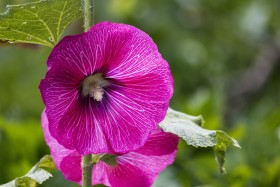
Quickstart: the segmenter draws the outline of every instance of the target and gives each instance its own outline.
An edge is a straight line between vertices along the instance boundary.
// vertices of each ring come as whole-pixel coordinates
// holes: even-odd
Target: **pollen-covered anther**
[[[90,97],[92,97],[97,101],[101,101],[103,98],[104,91],[102,87],[101,86],[97,84],[98,85],[91,85],[90,88],[89,93]]]
[[[102,74],[100,73],[96,73],[98,74],[94,74],[90,76],[89,76],[83,80],[82,89],[82,94],[84,97],[89,95],[91,97],[95,100],[98,101],[102,101],[103,97],[105,92],[104,93],[104,88],[109,85],[108,81],[104,79]]]

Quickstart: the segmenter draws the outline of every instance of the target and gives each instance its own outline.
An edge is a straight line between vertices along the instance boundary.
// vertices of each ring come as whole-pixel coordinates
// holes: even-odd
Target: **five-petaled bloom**
[[[170,99],[173,93],[173,81],[168,63],[162,57],[158,51],[157,47],[150,37],[142,31],[134,27],[129,25],[106,22],[102,22],[92,27],[89,31],[79,35],[65,37],[62,41],[57,44],[51,53],[47,63],[48,67],[48,71],[45,78],[41,81],[40,88],[43,100],[46,106],[46,112],[49,122],[49,130],[53,137],[62,145],[69,149],[76,149],[80,154],[119,153],[124,153],[128,151],[134,150],[144,145],[151,132],[166,114]]]
[[[178,141],[178,136],[164,132],[160,129],[156,128],[152,132],[150,136],[144,145],[136,150],[127,153],[115,155],[104,155],[99,162],[94,165],[92,175],[92,184],[103,184],[107,186],[118,187],[127,187],[131,186],[138,187],[150,187],[159,173],[169,165],[173,163],[177,149]],[[66,179],[81,184],[82,176],[81,163],[82,155],[75,150],[71,150],[67,149],[58,143],[52,136],[49,131],[47,118],[45,112],[42,113],[42,123],[45,139],[50,148],[53,159],[57,167],[63,174]]]

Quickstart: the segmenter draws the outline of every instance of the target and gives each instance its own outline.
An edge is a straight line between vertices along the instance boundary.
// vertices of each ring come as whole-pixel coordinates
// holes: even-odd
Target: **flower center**
[[[95,100],[98,101],[102,101],[104,93],[104,87],[105,87],[109,85],[109,82],[102,77],[104,76],[100,73],[96,73],[98,74],[94,74],[90,76],[89,76],[83,80],[82,87],[82,94],[84,97],[89,95],[91,97]]]

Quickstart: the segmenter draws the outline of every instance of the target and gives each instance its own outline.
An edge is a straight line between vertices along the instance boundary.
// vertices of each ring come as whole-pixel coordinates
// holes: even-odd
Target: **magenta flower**
[[[93,168],[92,179],[92,184],[102,184],[115,187],[127,187],[131,186],[136,187],[147,187],[152,185],[158,174],[174,161],[177,149],[178,141],[178,137],[170,133],[163,132],[161,129],[156,128],[152,132],[146,143],[141,147],[134,151],[123,154],[113,155],[104,155],[101,159]],[[42,123],[45,139],[50,148],[51,154],[57,167],[63,174],[66,179],[81,184],[82,176],[81,163],[82,155],[76,151],[67,149],[58,143],[49,132],[48,121],[46,114],[43,111],[42,118]]]
[[[49,129],[54,138],[61,144],[67,148],[71,149],[76,148],[81,154],[102,153],[123,153],[137,148],[143,145],[156,125],[163,119],[166,114],[170,99],[173,93],[173,81],[168,64],[161,56],[155,44],[149,36],[141,30],[129,25],[106,22],[102,22],[92,27],[90,31],[79,35],[65,37],[63,40],[56,45],[48,59],[48,71],[45,78],[41,81],[40,88],[43,100],[46,106],[46,113],[50,123]]]

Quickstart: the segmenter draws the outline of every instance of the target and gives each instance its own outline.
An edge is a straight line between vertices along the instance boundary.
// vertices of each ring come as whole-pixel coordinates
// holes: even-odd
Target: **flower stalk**
[[[92,185],[92,167],[93,169],[92,155],[90,154],[88,155],[83,156],[82,161],[82,187],[91,187]]]
[[[91,187],[92,185],[92,171],[93,165],[96,161],[93,158],[94,156],[90,154],[88,155],[83,156],[82,161],[82,187]],[[84,30],[85,32],[88,31],[93,24],[93,12],[94,0],[81,0],[82,2],[84,18]]]
[[[83,11],[84,19],[84,31],[88,31],[91,26],[93,25],[93,14],[94,0],[82,0]]]
[[[99,162],[100,158],[100,156],[98,155],[89,154],[82,157],[82,187],[92,187],[92,172],[93,166]]]

